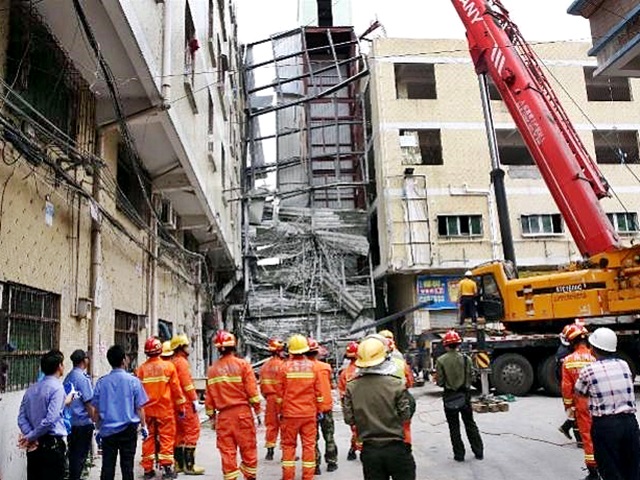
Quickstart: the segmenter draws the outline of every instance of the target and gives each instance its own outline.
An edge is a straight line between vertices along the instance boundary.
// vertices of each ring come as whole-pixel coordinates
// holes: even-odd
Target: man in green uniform
[[[471,360],[457,350],[462,342],[460,335],[454,330],[449,330],[442,339],[447,352],[439,357],[436,362],[436,382],[438,386],[444,387],[443,399],[444,407],[454,454],[454,459],[460,462],[464,461],[465,449],[461,436],[460,427],[460,416],[462,418],[467,436],[476,459],[482,460],[484,456],[483,443],[477,426],[473,418],[473,412],[471,407],[469,390],[471,382]]]
[[[402,379],[395,377],[396,365],[390,360],[386,343],[379,338],[369,337],[362,341],[358,348],[356,366],[360,369],[355,378],[348,382],[343,401],[343,415],[346,423],[351,426],[355,426],[363,445],[361,458],[365,480],[416,480],[416,468],[411,445],[405,435],[405,426],[411,419],[415,411],[415,400],[405,387]]]

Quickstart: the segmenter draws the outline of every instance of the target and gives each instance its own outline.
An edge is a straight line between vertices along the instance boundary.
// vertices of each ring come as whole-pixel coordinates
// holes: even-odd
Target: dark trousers
[[[460,300],[460,325],[463,325],[466,319],[469,318],[475,323],[477,319],[477,312],[476,301],[474,296],[462,296]]]
[[[460,424],[460,416],[464,424],[466,433],[473,452],[476,456],[483,457],[483,443],[477,426],[473,418],[473,412],[470,403],[467,401],[466,405],[459,411],[444,410],[447,421],[455,459],[463,459],[465,455],[465,448],[461,437]]]
[[[363,470],[364,480],[409,480],[416,480],[416,468],[411,445],[400,441],[380,445],[364,442],[361,455],[361,459]]]
[[[134,459],[136,451],[137,441],[137,425],[131,424],[124,430],[118,433],[102,438],[102,450],[103,460],[100,480],[113,480],[115,476],[116,460],[119,452],[120,456],[120,467],[122,475],[122,480],[134,480]]]
[[[318,421],[318,428],[315,451],[316,453],[316,465],[321,465],[320,436],[321,432],[325,442],[325,460],[327,464],[337,464],[338,458],[338,451],[334,436],[335,427],[332,410],[324,413],[322,419]]]
[[[94,425],[84,425],[82,426],[72,426],[70,435],[67,437],[68,445],[69,473],[69,480],[80,480],[88,454],[91,449]]]
[[[601,417],[593,417],[591,431],[594,448],[595,458],[599,472],[603,480],[640,480],[640,433],[635,414],[621,414]]]
[[[46,435],[38,439],[38,449],[27,453],[27,480],[64,480],[66,471],[66,446],[63,438]]]

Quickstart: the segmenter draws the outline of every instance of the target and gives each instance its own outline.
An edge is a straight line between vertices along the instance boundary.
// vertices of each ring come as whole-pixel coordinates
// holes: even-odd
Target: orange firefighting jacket
[[[277,402],[279,406],[279,412],[286,418],[297,418],[316,417],[324,400],[322,394],[322,389],[320,377],[316,372],[314,362],[302,356],[294,356],[285,362],[280,374],[280,382],[276,385],[277,393]]]
[[[355,364],[355,360],[351,360],[347,366],[343,368],[339,375],[338,384],[338,389],[341,400],[344,396],[346,391],[347,383],[355,377],[357,368]]]
[[[581,397],[575,394],[574,389],[576,382],[583,367],[595,361],[595,359],[587,345],[580,344],[574,351],[563,359],[562,370],[562,379],[561,388],[565,410],[572,407],[577,407],[576,403],[581,403],[580,407],[584,407],[588,405],[587,397]]]
[[[331,411],[333,406],[332,393],[332,368],[328,363],[315,359],[313,361],[316,372],[320,379],[322,402],[319,407],[321,413]]]
[[[261,397],[258,392],[256,379],[250,364],[245,360],[237,357],[231,353],[223,356],[209,367],[207,375],[207,385],[205,399],[205,406],[207,415],[212,416],[215,412],[242,405],[252,405],[259,413]]]
[[[263,396],[274,395],[276,394],[276,385],[279,380],[280,372],[284,364],[284,359],[274,354],[268,361],[264,363],[260,370],[260,389]]]
[[[193,402],[198,400],[197,394],[190,371],[190,365],[186,355],[183,351],[178,351],[170,358],[176,369],[181,387],[186,400]]]
[[[170,362],[165,361],[158,356],[156,357],[151,357],[140,366],[136,371],[136,375],[142,383],[149,400],[144,407],[144,411],[147,416],[159,418],[169,415],[173,416],[175,410],[179,410],[186,402],[181,389],[175,366]]]

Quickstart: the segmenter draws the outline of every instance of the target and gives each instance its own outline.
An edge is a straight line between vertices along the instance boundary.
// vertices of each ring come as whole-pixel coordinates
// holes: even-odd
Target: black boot
[[[156,474],[154,470],[149,470],[151,471],[146,471],[144,472],[143,477],[145,480],[150,479],[154,479]]]
[[[351,448],[348,453],[347,458],[348,461],[352,461],[357,459],[356,452],[353,448]]]
[[[164,466],[163,469],[162,479],[165,480],[172,480],[176,478],[177,478],[177,474],[173,470],[172,466]]]
[[[316,465],[315,471],[315,475],[321,475],[321,469],[320,465]]]
[[[338,468],[338,467],[337,463],[328,463],[327,466],[327,472],[332,472],[337,470]]]
[[[574,425],[574,421],[570,419],[568,419],[559,427],[559,431],[564,434],[567,438],[571,440],[572,438],[571,434],[571,430]]]
[[[185,459],[184,454],[185,456],[185,451],[184,447],[176,447],[174,450],[175,468],[175,472],[178,473],[182,473],[184,470]]]
[[[185,450],[185,458],[184,456],[185,464],[184,473],[187,475],[202,475],[205,473],[203,468],[195,465],[195,448],[191,447],[187,447]]]
[[[574,426],[573,429],[573,433],[576,440],[577,446],[577,448],[583,448],[583,443],[581,435],[579,431],[579,429]]]
[[[596,467],[587,467],[588,469],[588,475],[583,479],[586,480],[600,480],[600,477]]]
[[[273,447],[269,447],[268,449],[267,447],[267,453],[265,457],[265,460],[273,460],[274,458],[274,449]]]

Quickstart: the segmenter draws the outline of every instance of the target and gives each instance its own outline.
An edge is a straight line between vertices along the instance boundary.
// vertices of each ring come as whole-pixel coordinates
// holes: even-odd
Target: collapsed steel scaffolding
[[[242,328],[247,343],[254,348],[264,348],[267,338],[274,335],[285,337],[293,332],[312,335],[324,342],[345,338],[356,323],[370,322],[374,315],[375,298],[368,238],[369,177],[364,99],[368,78],[368,69],[352,27],[302,27],[247,45],[244,65],[245,85],[248,103],[249,143],[244,192],[246,211],[244,243],[246,305]]]

